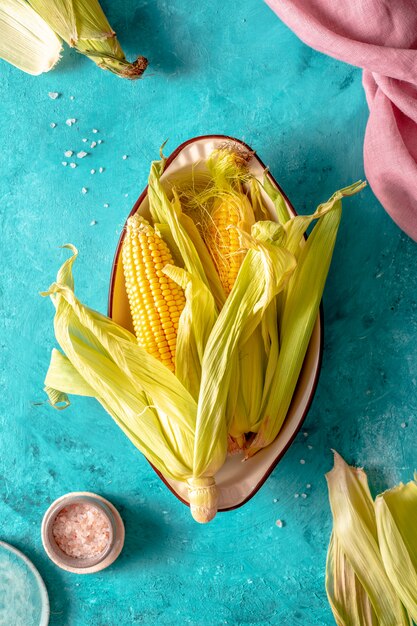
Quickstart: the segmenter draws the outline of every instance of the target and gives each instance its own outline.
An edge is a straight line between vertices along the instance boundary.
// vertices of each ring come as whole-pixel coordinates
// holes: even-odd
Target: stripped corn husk
[[[351,467],[335,452],[334,457],[334,468],[326,476],[333,519],[333,530],[328,553],[326,575],[326,592],[338,626],[412,626],[411,617],[398,596],[391,577],[384,567],[384,562],[380,552],[374,505],[369,489],[366,475],[363,470]]]
[[[140,56],[133,62],[128,62],[117,38],[97,0],[28,0],[32,7],[67,44],[88,57],[103,69],[108,70],[122,78],[137,79],[141,77],[148,64],[146,57]]]
[[[60,59],[60,53],[62,48],[60,39],[42,18],[23,0],[1,0],[0,5],[0,57],[20,69],[32,75],[38,75],[52,69]]]

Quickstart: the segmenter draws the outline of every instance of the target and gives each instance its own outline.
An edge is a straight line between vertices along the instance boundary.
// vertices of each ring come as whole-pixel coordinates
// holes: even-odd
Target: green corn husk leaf
[[[266,356],[262,334],[261,323],[239,349],[239,391],[232,419],[229,428],[229,434],[236,442],[239,447],[243,449],[246,442],[245,433],[253,432],[257,421],[262,401],[266,363]]]
[[[274,440],[280,430],[288,411],[301,369],[317,316],[323,291],[329,268],[341,216],[340,202],[332,212],[325,215],[316,225],[301,252],[296,269],[284,293],[285,305],[280,326],[280,349],[275,371],[261,413],[262,422],[256,436],[248,449],[247,456],[251,456]]]
[[[45,380],[46,390],[52,402],[59,398],[64,399],[64,394],[77,392],[83,395],[94,395],[132,441],[163,475],[186,481],[192,474],[192,461],[195,423],[197,408],[195,400],[175,376],[157,360],[150,355],[138,345],[134,336],[108,318],[82,305],[76,298],[73,291],[72,266],[78,252],[73,246],[66,245],[74,254],[63,265],[58,273],[57,280],[44,295],[50,295],[56,309],[54,324],[56,337],[66,357],[59,356],[53,351],[49,370]]]
[[[413,619],[417,624],[417,482],[411,481],[405,485],[401,484],[381,494],[376,498],[375,507],[379,544],[383,562],[388,576],[399,597]]]
[[[327,586],[330,590],[329,597],[332,606],[336,606],[337,623],[344,626],[368,626],[376,623],[380,626],[410,626],[412,622],[395,591],[385,569],[379,549],[374,505],[369,489],[366,475],[363,470],[350,467],[335,451],[334,456],[334,467],[326,476],[329,492],[329,497],[333,518],[333,534],[337,544],[330,547],[329,559],[333,556],[332,562],[328,562]],[[369,609],[369,601],[372,606],[373,612]]]
[[[218,459],[219,467],[213,466],[214,450],[219,443],[226,442],[231,416],[225,414],[228,401],[228,393],[232,371],[230,367],[239,347],[239,343],[243,337],[249,337],[258,325],[268,305],[278,292],[283,289],[295,268],[295,258],[283,249],[246,236],[249,249],[240,268],[236,281],[214,326],[206,346],[202,367],[202,374],[196,425],[196,434],[194,452],[194,477],[215,473],[223,462],[225,457]]]
[[[128,62],[117,38],[97,0],[28,0],[32,7],[67,44],[88,57],[103,69],[108,70],[122,78],[137,79],[141,77],[148,64],[146,57],[140,56],[132,63]]]
[[[20,69],[32,75],[38,75],[52,69],[59,60],[62,47],[61,41],[43,19],[23,0],[2,0],[0,4],[0,57]]]
[[[224,301],[225,295],[216,271],[212,262],[208,262],[209,255],[199,234],[189,217],[183,214],[178,195],[173,188],[173,202],[171,203],[160,180],[165,166],[165,160],[162,156],[160,161],[152,161],[149,179],[148,194],[151,214],[153,221],[160,224],[166,224],[169,228],[176,247],[180,252],[185,269],[192,275],[200,278],[213,294],[217,305],[220,309]]]
[[[211,331],[218,316],[213,296],[204,283],[198,278],[193,276],[184,270],[168,264],[162,271],[184,289],[186,304],[180,316],[177,335],[175,366],[175,375],[188,390],[197,402],[200,386],[202,362],[206,344]]]
[[[268,170],[266,170],[263,177],[263,187],[265,191],[272,201],[274,205],[277,215],[278,220],[280,224],[285,224],[291,217],[285,200],[280,191],[272,182],[270,178]]]

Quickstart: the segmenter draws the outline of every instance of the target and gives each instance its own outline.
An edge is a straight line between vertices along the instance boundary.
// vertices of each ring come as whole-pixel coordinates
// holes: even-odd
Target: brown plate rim
[[[268,467],[262,477],[244,500],[235,505],[219,509],[219,512],[234,510],[244,505],[257,493],[290,447],[301,428],[311,407],[317,388],[322,366],[324,339],[324,315],[322,301],[320,307],[320,335],[319,358],[312,388],[303,413],[293,434],[285,446]],[[255,151],[243,141],[231,136],[219,134],[211,134],[197,136],[187,140],[179,145],[166,159],[165,170],[170,164],[186,146],[201,140],[220,139],[237,143],[247,150],[256,155],[257,160],[264,169],[268,171],[268,175],[272,182],[279,190],[293,212],[297,214],[292,204],[285,193]],[[124,226],[118,241],[112,265],[108,299],[108,316],[112,319],[114,285],[116,272],[125,230]],[[161,473],[148,461],[153,469],[163,482],[178,500],[189,506],[189,503],[180,496]],[[147,195],[148,187],[147,184],[135,203],[126,220],[136,212]]]

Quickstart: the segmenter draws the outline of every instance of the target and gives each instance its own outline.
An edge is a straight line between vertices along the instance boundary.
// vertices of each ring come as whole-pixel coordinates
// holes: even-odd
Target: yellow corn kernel
[[[211,218],[205,233],[205,241],[218,273],[225,292],[228,296],[233,286],[235,281],[244,256],[244,252],[240,250],[240,246],[239,235],[235,227],[239,224],[240,218],[240,213],[238,208],[231,199],[225,198],[216,206],[211,214]]]
[[[185,304],[184,291],[161,271],[168,264],[173,264],[173,258],[167,245],[154,231],[150,224],[140,215],[136,214],[128,219],[125,236],[122,248],[122,256],[126,288],[135,332],[139,345],[174,372],[175,366],[175,355],[178,321]]]

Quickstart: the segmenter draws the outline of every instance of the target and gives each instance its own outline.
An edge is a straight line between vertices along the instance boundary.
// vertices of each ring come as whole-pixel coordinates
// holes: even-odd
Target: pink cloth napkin
[[[364,142],[364,156],[365,174],[375,194],[395,222],[413,239],[417,241],[417,0],[266,0],[268,5],[305,43],[319,51],[346,62],[363,68],[363,83],[370,112]]]

